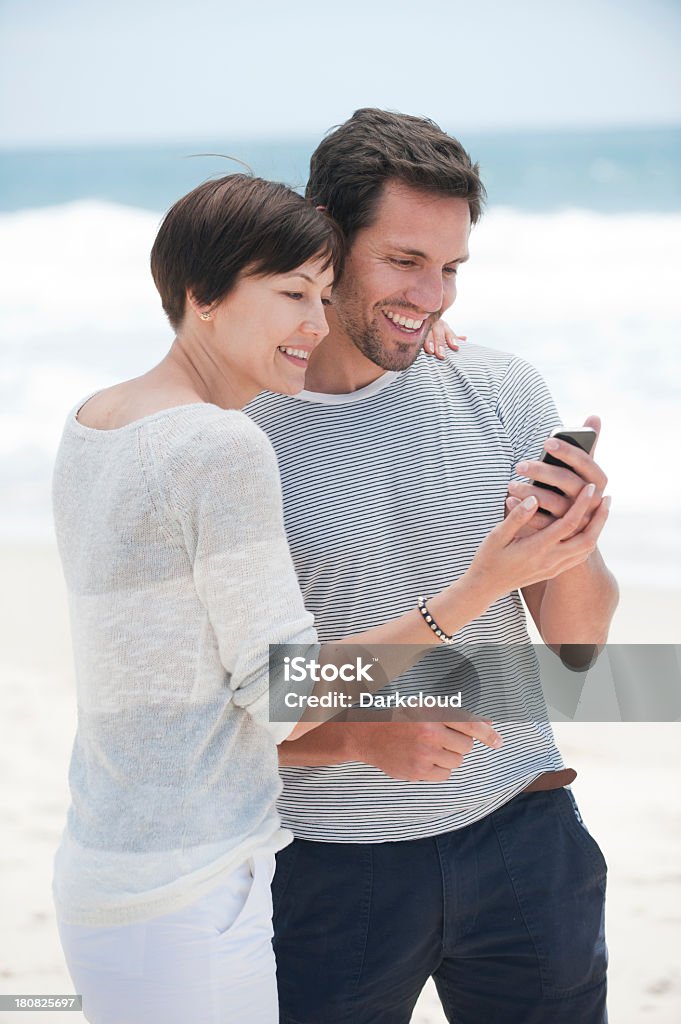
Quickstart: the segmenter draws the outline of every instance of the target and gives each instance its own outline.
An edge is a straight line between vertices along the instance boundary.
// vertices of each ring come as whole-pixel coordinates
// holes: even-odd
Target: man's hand
[[[348,737],[352,752],[352,759],[374,766],[395,779],[406,781],[446,782],[452,772],[461,766],[465,757],[473,748],[475,739],[494,750],[500,748],[504,742],[487,720],[446,722],[357,722],[347,725]]]
[[[509,495],[506,501],[507,510],[511,510],[530,494],[536,497],[542,510],[550,514],[535,515],[523,530],[524,535],[543,529],[565,515],[572,506],[585,484],[594,483],[595,491],[574,533],[578,533],[586,528],[596,510],[600,507],[607,482],[607,476],[593,458],[601,427],[601,422],[598,416],[589,416],[583,425],[596,429],[596,443],[590,455],[575,446],[555,438],[549,438],[544,446],[549,453],[567,464],[570,468],[557,467],[538,460],[521,461],[515,470],[534,481],[539,481],[560,488],[564,496],[532,484],[513,481],[509,484]]]
[[[430,355],[435,355],[437,359],[444,360],[446,357],[446,349],[448,348],[453,351],[458,351],[459,347],[458,342],[467,340],[467,336],[458,336],[448,324],[446,321],[439,319],[432,326],[430,331],[427,336],[423,347],[425,352]]]
[[[350,722],[330,721],[293,742],[285,741],[278,748],[280,765],[284,767],[316,767],[356,761],[374,766],[393,778],[404,781],[446,782],[454,770],[460,767],[477,739],[493,750],[503,746],[503,740],[487,720],[467,720],[463,719],[446,723],[409,721]]]

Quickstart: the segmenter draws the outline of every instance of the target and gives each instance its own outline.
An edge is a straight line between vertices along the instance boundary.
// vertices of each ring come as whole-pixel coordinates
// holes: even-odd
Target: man
[[[304,596],[323,639],[337,639],[403,613],[465,571],[480,543],[514,503],[533,493],[552,516],[562,516],[587,483],[596,485],[582,530],[601,506],[606,478],[592,458],[564,445],[556,452],[571,468],[550,470],[536,461],[559,416],[537,371],[511,355],[470,345],[442,364],[419,354],[430,329],[455,298],[457,270],[467,258],[470,227],[480,215],[484,192],[477,169],[459,143],[427,120],[364,108],[327,137],[313,154],[307,196],[337,219],[348,240],[348,257],[329,312],[330,333],[310,359],[304,394],[293,398],[264,395],[248,409],[275,445],[282,473],[287,531]],[[448,1020],[463,1024],[601,1024],[605,1019],[605,946],[603,932],[605,861],[578,816],[549,724],[528,714],[500,725],[505,747],[495,752],[468,744],[466,757],[450,748],[444,723],[330,722],[280,750],[284,786],[280,812],[297,839],[279,855],[274,885],[275,935],[282,1024],[404,1024],[428,976],[433,975]],[[617,599],[616,585],[596,548],[582,565],[524,589],[523,597],[547,644],[603,643]],[[519,593],[501,599],[459,633],[461,644],[521,644],[529,639]],[[521,703],[537,682],[532,664],[514,680]],[[560,486],[566,497],[521,481],[521,477]],[[537,513],[535,529],[553,520]]]

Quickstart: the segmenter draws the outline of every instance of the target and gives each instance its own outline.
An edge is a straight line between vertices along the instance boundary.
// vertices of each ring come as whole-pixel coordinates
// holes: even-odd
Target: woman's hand
[[[458,351],[459,347],[458,342],[467,340],[467,336],[457,336],[453,329],[448,325],[446,321],[439,319],[433,325],[424,343],[424,351],[430,355],[435,355],[437,359],[444,360],[446,357],[446,349],[448,348],[453,351]]]
[[[608,517],[610,498],[604,498],[586,526],[580,529],[591,504],[595,487],[593,483],[583,487],[569,510],[559,519],[528,537],[522,535],[539,508],[536,498],[532,495],[512,509],[502,523],[493,529],[480,546],[466,575],[473,586],[492,598],[489,603],[512,591],[556,576],[584,562],[595,549],[599,536]]]

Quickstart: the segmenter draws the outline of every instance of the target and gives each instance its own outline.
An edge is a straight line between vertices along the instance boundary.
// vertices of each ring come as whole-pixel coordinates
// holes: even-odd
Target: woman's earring
[[[210,321],[211,319],[211,314],[207,312],[203,312],[200,314],[200,319],[204,321]]]

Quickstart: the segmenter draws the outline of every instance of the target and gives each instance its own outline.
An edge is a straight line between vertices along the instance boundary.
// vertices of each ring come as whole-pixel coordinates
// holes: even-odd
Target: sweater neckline
[[[82,423],[77,418],[79,413],[91,398],[100,392],[96,390],[79,401],[69,414],[67,422],[72,430],[84,437],[107,436],[121,436],[126,433],[133,432],[143,426],[162,418],[196,409],[207,409],[224,413],[230,413],[240,412],[240,410],[225,410],[214,404],[205,402],[189,403],[165,408],[136,419],[119,427],[111,428],[92,427]]]

